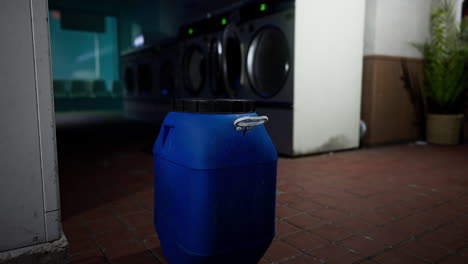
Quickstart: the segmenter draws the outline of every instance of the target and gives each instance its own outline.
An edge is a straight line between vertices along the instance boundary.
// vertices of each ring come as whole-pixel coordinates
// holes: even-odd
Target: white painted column
[[[296,0],[295,26],[294,111],[294,137],[293,144],[294,154],[304,154],[354,148],[358,146],[359,140],[359,131],[362,67],[364,40],[365,0],[341,0],[333,1],[311,0]]]
[[[59,239],[62,235],[60,217],[59,191],[57,165],[53,97],[51,76],[48,13],[48,5],[46,0],[15,0],[15,1],[0,1],[0,35],[3,39],[0,43],[0,117],[2,124],[0,136],[0,252],[31,246]]]

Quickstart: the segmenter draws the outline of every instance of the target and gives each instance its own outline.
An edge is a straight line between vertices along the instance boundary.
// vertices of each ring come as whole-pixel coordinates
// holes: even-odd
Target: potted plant
[[[423,91],[427,107],[426,124],[426,139],[429,143],[449,145],[458,144],[461,138],[464,117],[463,110],[468,82],[468,56],[467,21],[464,21],[460,24],[456,22],[453,2],[449,0],[438,0],[431,9],[430,28],[431,38],[424,44],[413,44],[422,52],[424,59],[424,77],[425,81]]]

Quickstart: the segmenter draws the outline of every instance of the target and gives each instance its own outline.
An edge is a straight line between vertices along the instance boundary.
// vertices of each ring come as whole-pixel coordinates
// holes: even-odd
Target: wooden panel
[[[365,56],[364,61],[362,107],[362,119],[366,122],[368,129],[368,133],[363,141],[364,144],[369,145],[385,144],[397,142],[416,140],[420,134],[419,127],[421,123],[418,106],[416,102],[412,101],[409,89],[405,87],[405,83],[402,79],[403,74],[402,61],[405,60],[407,64],[409,72],[420,86],[422,79],[422,60],[410,58],[386,56]]]

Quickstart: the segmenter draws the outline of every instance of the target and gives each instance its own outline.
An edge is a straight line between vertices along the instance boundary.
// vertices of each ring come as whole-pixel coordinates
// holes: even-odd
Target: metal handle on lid
[[[248,130],[249,130],[253,127],[262,125],[266,123],[269,120],[267,116],[261,116],[257,117],[251,116],[245,116],[247,117],[242,117],[235,120],[234,122],[234,126],[235,126],[237,131],[241,131],[245,129]]]

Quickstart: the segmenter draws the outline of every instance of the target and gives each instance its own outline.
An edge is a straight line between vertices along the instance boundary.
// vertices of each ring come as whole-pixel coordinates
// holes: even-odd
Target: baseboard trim
[[[40,244],[22,248],[15,249],[8,251],[4,252],[0,252],[0,264],[25,264],[48,263],[55,264],[68,263],[69,242],[63,233],[60,239],[50,242]]]

